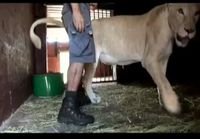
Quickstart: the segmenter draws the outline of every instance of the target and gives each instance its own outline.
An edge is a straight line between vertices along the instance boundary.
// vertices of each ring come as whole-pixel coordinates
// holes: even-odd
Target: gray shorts
[[[75,27],[74,26],[72,18],[72,14],[69,4],[63,6],[63,11],[65,11],[66,12],[62,12],[62,20],[69,37],[69,45],[70,59],[70,63],[78,62],[79,63],[94,63],[96,58],[95,57],[95,46],[92,31],[91,22],[90,18],[89,7],[87,4],[81,3],[80,6],[81,9],[84,17],[85,19],[85,28],[84,32],[81,33],[76,31]]]

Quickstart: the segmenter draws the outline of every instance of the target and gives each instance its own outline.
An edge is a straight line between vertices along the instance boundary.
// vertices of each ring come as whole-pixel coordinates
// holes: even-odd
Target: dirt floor
[[[62,101],[62,97],[46,98],[39,98],[32,96],[25,102],[1,128],[0,132],[3,133],[51,133],[117,133],[115,132],[131,133],[194,133],[200,132],[200,93],[199,95],[200,88],[198,84],[177,85],[173,85],[174,89],[180,97],[183,110],[182,114],[177,116],[167,113],[164,109],[159,106],[157,91],[155,86],[142,83],[133,83],[128,85],[114,84],[102,85],[94,86],[94,90],[98,92],[102,99],[101,104],[94,105],[94,104],[82,107],[82,110],[87,113],[95,116],[95,123],[84,127],[78,126],[61,124],[56,121],[57,115]]]

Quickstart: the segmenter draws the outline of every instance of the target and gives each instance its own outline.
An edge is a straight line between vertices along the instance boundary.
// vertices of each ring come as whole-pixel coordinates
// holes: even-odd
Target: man
[[[79,93],[83,93],[78,89],[81,83],[81,79],[83,72],[84,68],[84,64],[88,63],[92,63],[95,62],[95,51],[94,40],[93,40],[91,23],[90,14],[90,7],[94,10],[97,6],[97,4],[91,3],[92,4],[84,3],[66,3],[63,5],[62,14],[62,20],[66,30],[67,30],[69,38],[69,46],[70,60],[70,64],[68,70],[68,79],[67,88],[65,91],[65,97],[63,100],[58,116],[58,122],[68,124],[73,123],[71,124],[80,125],[86,125],[94,122],[94,117],[90,115],[88,115],[80,111],[80,105],[84,105],[87,104],[86,98],[87,97],[82,94]]]

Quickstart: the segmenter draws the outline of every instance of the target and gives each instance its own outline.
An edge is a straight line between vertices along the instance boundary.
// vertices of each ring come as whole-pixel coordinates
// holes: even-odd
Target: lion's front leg
[[[155,83],[156,84],[161,96],[162,100],[163,103],[165,108],[171,113],[178,114],[180,111],[181,110],[179,100],[178,102],[178,97],[175,92],[174,92],[172,88],[163,71],[163,68],[159,62],[155,60],[149,59],[147,59],[143,64],[144,68],[146,69],[153,79]]]
[[[167,68],[168,58],[166,58],[161,61],[163,62],[160,62],[161,71],[166,77],[166,72]],[[158,87],[157,86],[158,98],[160,106],[164,106],[163,105],[161,97],[161,93]]]
[[[86,64],[85,67],[85,73],[83,79],[83,84],[87,93],[87,94],[90,99],[92,103],[100,103],[101,99],[101,97],[95,93],[93,92],[92,85],[92,80],[94,76],[96,70],[97,64],[97,63],[93,64]]]

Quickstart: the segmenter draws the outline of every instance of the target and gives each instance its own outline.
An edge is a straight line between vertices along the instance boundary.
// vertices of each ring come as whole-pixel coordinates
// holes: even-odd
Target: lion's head
[[[168,19],[169,25],[174,34],[176,44],[181,47],[183,47],[187,46],[187,45],[192,38],[194,38],[194,37],[196,33],[196,24],[199,18],[200,12],[200,4],[196,3],[174,3],[172,4],[168,4]]]

